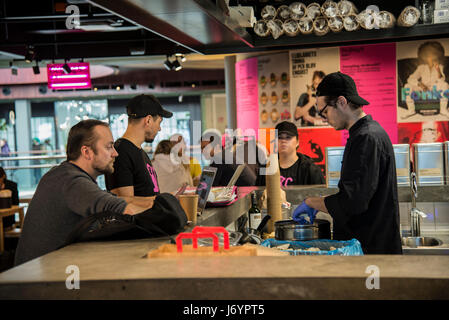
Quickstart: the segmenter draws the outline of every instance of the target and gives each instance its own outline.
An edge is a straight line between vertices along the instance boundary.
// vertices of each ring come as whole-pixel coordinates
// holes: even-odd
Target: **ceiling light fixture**
[[[12,62],[10,62],[11,74],[15,76],[19,75],[18,74],[18,68],[12,64],[14,63]]]
[[[34,47],[32,46],[28,46],[26,55],[25,56],[25,60],[27,63],[31,63],[34,59],[35,58],[35,54]]]
[[[185,62],[186,60],[186,58],[184,54],[182,53],[175,53],[175,56],[180,58],[181,62]]]
[[[62,67],[65,74],[67,74],[71,73],[71,69],[70,67],[67,63],[67,61],[65,61],[65,63]]]
[[[175,71],[179,71],[182,70],[182,67],[177,58],[172,64],[173,64],[173,67]]]
[[[167,58],[165,62],[164,63],[165,68],[170,71],[171,70],[173,69],[173,65],[171,61],[170,63],[169,56],[167,56]]]
[[[36,61],[36,65],[32,67],[33,71],[33,72],[35,75],[40,74],[40,70],[37,59]]]

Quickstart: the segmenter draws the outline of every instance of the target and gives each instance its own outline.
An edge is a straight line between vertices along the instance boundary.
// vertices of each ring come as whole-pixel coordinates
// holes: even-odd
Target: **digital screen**
[[[202,172],[199,183],[197,187],[196,192],[198,195],[198,211],[201,212],[205,208],[210,190],[211,190],[217,169],[212,167],[205,167]]]
[[[91,83],[90,70],[89,63],[80,62],[78,63],[54,64],[47,64],[47,68],[48,88],[55,90],[78,89],[86,89],[91,88]]]

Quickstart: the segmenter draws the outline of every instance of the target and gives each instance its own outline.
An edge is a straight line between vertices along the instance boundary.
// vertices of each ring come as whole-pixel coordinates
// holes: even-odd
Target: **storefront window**
[[[55,102],[55,112],[56,116],[57,132],[59,144],[58,148],[61,150],[65,150],[69,131],[72,126],[82,120],[91,119],[95,119],[107,122],[109,122],[107,100],[72,100],[68,101],[63,101]]]

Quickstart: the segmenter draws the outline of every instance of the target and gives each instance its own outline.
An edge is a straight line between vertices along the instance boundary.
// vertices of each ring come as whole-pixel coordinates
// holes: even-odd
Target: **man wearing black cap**
[[[159,188],[155,171],[148,156],[141,146],[143,142],[151,143],[161,129],[160,125],[163,119],[172,117],[172,113],[163,109],[158,100],[152,95],[146,95],[142,94],[131,99],[127,104],[128,124],[127,129],[122,138],[118,139],[114,145],[118,153],[118,157],[115,160],[113,173],[106,175],[106,185],[108,190],[120,196],[139,196],[144,197],[159,195]]]
[[[337,130],[349,129],[349,135],[344,152],[338,193],[325,197],[314,197],[308,198],[293,212],[293,218],[299,222],[301,215],[305,213],[312,217],[316,214],[317,210],[329,213],[333,218],[333,238],[337,240],[345,240],[355,238],[359,240],[365,253],[372,254],[402,254],[402,249],[399,228],[399,212],[396,174],[395,157],[392,144],[387,133],[371,116],[364,113],[361,106],[370,104],[358,95],[354,80],[349,76],[340,72],[336,72],[325,77],[317,88],[317,107],[319,114],[333,127]]]
[[[278,145],[279,163],[281,179],[281,185],[284,187],[291,185],[301,185],[324,184],[325,180],[320,168],[314,164],[310,157],[309,157],[296,151],[299,146],[298,131],[296,125],[288,121],[283,121],[274,128],[278,131]]]

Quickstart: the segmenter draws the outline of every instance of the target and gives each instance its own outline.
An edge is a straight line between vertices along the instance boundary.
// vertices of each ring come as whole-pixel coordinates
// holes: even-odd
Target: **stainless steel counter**
[[[319,196],[325,196],[337,193],[339,188],[328,188],[324,185],[314,185],[312,186],[291,186],[284,188],[286,192],[287,201],[297,204],[303,201],[306,197]],[[443,186],[422,186],[418,187],[418,195],[417,202],[449,202],[449,185],[445,185]],[[410,187],[398,186],[398,194],[399,202],[411,202]]]

